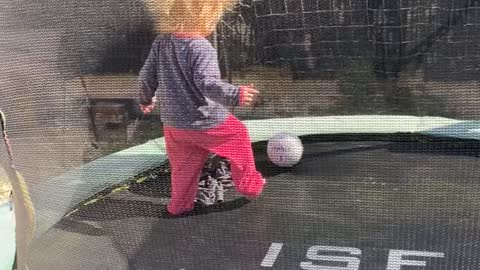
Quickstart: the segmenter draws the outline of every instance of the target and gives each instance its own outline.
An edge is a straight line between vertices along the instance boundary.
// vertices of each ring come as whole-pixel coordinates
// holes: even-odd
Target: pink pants
[[[245,196],[253,198],[259,196],[263,189],[265,183],[261,174],[256,170],[251,143],[246,126],[233,116],[230,116],[225,122],[214,128],[202,131],[194,130],[182,130],[169,127],[164,127],[164,133],[167,149],[168,157],[172,168],[171,183],[172,187],[171,198],[167,208],[171,214],[176,215],[192,210],[198,190],[198,184],[200,175],[209,153],[214,153],[229,160],[231,165],[231,174],[237,191]]]

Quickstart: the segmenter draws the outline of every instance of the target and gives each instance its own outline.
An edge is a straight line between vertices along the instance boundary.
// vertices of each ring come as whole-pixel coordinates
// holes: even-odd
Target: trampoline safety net
[[[231,269],[407,270],[480,270],[480,1],[476,0],[141,0],[36,0],[0,0],[0,172],[2,186],[11,186],[15,231],[15,256],[0,262],[0,269],[39,270],[161,269],[208,270]],[[268,152],[270,138],[283,132],[300,138],[303,149],[301,160],[289,167],[276,166]],[[0,239],[10,231],[0,226]],[[191,31],[206,26],[210,31]]]

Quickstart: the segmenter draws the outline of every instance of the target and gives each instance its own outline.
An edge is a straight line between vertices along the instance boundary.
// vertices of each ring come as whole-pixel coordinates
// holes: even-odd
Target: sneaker
[[[200,177],[197,197],[195,201],[198,204],[204,206],[209,206],[220,203],[224,202],[224,196],[225,192],[233,188],[234,186],[230,170],[230,165],[228,160],[220,157],[216,155],[210,155],[203,169]]]

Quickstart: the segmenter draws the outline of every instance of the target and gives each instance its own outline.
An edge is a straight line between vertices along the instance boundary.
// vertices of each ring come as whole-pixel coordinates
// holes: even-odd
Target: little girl
[[[151,112],[157,99],[160,109],[161,119],[164,125],[164,133],[168,155],[172,170],[171,181],[172,186],[171,199],[167,207],[169,214],[179,215],[192,210],[197,195],[199,178],[204,164],[211,152],[229,160],[231,164],[231,175],[238,192],[250,198],[256,198],[261,194],[265,181],[260,173],[256,170],[251,143],[246,126],[230,113],[227,107],[234,106],[251,106],[259,92],[249,85],[237,87],[221,80],[216,51],[206,38],[213,32],[224,11],[233,4],[233,0],[161,0],[151,6],[153,12],[159,12],[159,29],[161,33],[153,43],[150,53],[139,75],[141,86],[140,102],[143,113],[147,114]]]

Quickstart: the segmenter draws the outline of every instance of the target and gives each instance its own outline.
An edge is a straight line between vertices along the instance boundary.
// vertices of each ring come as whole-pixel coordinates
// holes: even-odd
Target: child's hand
[[[254,88],[254,85],[251,85],[247,86],[241,86],[240,91],[240,102],[241,106],[250,106],[254,105],[256,101],[259,94],[259,91]]]
[[[141,110],[144,114],[148,114],[152,112],[154,108],[154,105],[153,104],[147,105],[145,105],[141,104],[140,106]]]
[[[140,108],[141,110],[145,115],[151,113],[153,110],[155,106],[156,98],[154,97],[151,104],[147,105],[140,104]]]

